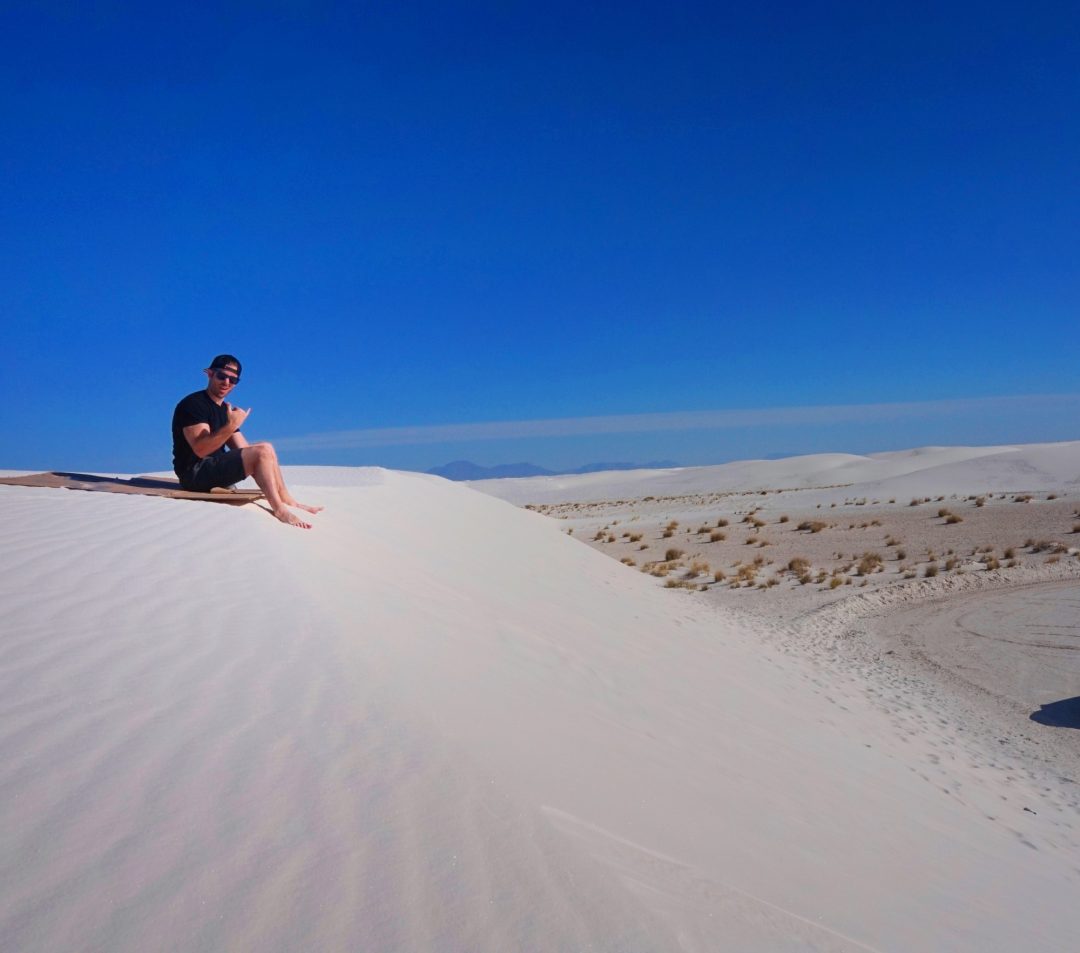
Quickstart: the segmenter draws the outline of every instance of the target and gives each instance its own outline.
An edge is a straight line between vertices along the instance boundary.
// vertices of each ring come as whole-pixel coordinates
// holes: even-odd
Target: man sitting
[[[226,354],[215,357],[204,373],[208,376],[208,386],[183,398],[175,408],[172,421],[174,470],[182,487],[189,491],[206,492],[216,487],[228,487],[252,476],[265,495],[274,516],[282,522],[302,528],[312,528],[288,508],[295,507],[313,514],[319,512],[323,507],[303,504],[295,500],[286,487],[273,446],[267,442],[249,444],[239,430],[251,411],[241,409],[225,402],[224,398],[240,382],[241,364],[234,356]]]

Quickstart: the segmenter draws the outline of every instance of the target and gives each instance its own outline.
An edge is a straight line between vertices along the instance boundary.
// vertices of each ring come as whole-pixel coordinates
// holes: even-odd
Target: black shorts
[[[178,476],[182,488],[189,491],[206,492],[214,488],[231,486],[245,479],[244,465],[239,451],[214,454],[200,460]]]

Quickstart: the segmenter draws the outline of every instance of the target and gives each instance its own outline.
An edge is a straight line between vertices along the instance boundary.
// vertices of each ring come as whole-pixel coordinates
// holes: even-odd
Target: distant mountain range
[[[433,468],[426,472],[454,481],[470,481],[491,479],[582,474],[603,471],[614,471],[644,469],[666,469],[680,466],[672,461],[656,461],[645,463],[593,463],[571,470],[553,471],[528,463],[508,464],[486,467],[467,461],[455,461],[445,465]]]

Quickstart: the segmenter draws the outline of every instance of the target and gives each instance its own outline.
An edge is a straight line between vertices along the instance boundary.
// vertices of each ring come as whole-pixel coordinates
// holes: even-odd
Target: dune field
[[[1080,722],[1072,713],[1079,691],[1080,443],[1004,448],[942,448],[866,457],[835,455],[687,469],[461,484],[416,474],[357,468],[286,468],[299,497],[327,506],[309,533],[282,526],[261,507],[1,485],[0,597],[4,621],[0,652],[0,935],[10,950],[726,951],[1073,951],[1080,946]]]

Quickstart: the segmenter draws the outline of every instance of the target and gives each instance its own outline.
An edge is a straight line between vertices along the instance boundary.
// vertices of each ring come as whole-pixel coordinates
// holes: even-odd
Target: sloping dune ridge
[[[1045,444],[975,447],[929,447],[864,455],[834,453],[807,455],[774,460],[748,460],[712,466],[562,476],[485,480],[468,484],[478,490],[515,503],[547,503],[690,494],[704,492],[740,492],[769,489],[837,488],[836,492],[821,495],[821,499],[843,499],[846,488],[859,487],[862,492],[899,493],[1003,492],[1013,490],[1053,489],[1068,485],[1079,486],[1080,441]]]
[[[1080,816],[1064,791],[1014,770],[995,753],[962,758],[940,712],[893,721],[857,685],[791,650],[783,652],[714,608],[679,597],[565,535],[556,522],[439,478],[370,469],[296,468],[286,473],[298,496],[327,505],[310,533],[283,527],[258,507],[0,486],[3,635],[0,647],[0,935],[11,950],[854,951],[1069,951],[1080,937]]]

